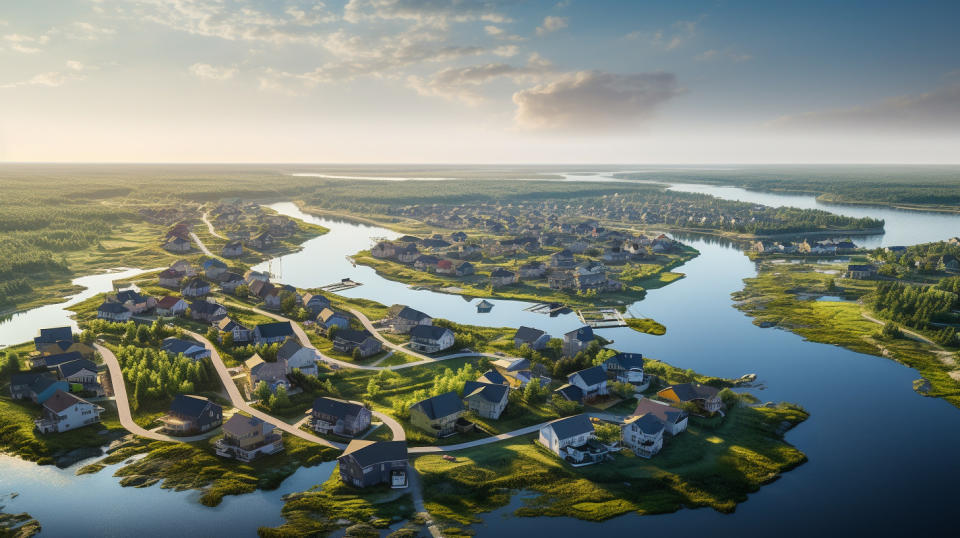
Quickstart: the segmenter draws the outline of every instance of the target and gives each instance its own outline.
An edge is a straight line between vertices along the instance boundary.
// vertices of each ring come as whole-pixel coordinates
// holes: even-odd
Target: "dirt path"
[[[218,238],[225,240],[229,240],[228,238],[218,233],[215,229],[211,221],[209,220],[207,211],[202,214],[202,220],[206,225],[211,235]]]
[[[201,251],[206,255],[211,257],[215,257],[213,253],[209,250],[199,237],[193,232],[189,232],[192,239],[196,244]]]
[[[900,329],[902,333],[911,339],[917,341],[927,344],[934,348],[931,352],[935,355],[942,364],[952,367],[956,367],[957,363],[954,353],[945,349],[940,345],[931,339],[911,330],[904,328],[901,325]],[[881,326],[887,323],[874,317],[861,310],[862,317]],[[949,372],[950,377],[960,382],[960,369]]]

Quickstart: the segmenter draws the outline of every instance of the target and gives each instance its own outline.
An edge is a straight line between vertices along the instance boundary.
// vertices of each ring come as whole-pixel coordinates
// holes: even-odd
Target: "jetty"
[[[319,289],[330,292],[334,292],[334,293],[357,287],[363,284],[358,282],[353,281],[349,278],[345,278],[338,282],[318,287]]]
[[[576,311],[577,315],[583,324],[595,328],[609,328],[624,327],[628,326],[621,312],[615,308],[597,308],[595,309],[581,309]]]
[[[555,317],[556,315],[569,312],[570,310],[566,305],[559,303],[539,303],[523,309],[526,311],[537,313],[548,314]]]

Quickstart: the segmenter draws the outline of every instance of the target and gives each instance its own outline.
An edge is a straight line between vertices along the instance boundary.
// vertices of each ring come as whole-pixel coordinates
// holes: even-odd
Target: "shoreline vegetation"
[[[734,306],[753,318],[757,326],[782,328],[815,342],[838,345],[856,352],[892,359],[917,371],[921,377],[914,384],[914,389],[926,396],[942,398],[960,408],[960,354],[955,346],[948,349],[926,336],[901,327],[894,321],[886,320],[869,306],[881,281],[848,279],[840,277],[847,264],[799,263],[776,263],[766,260],[760,263],[757,277],[744,279],[744,289],[733,293]],[[864,256],[854,256],[850,262],[864,261]]]

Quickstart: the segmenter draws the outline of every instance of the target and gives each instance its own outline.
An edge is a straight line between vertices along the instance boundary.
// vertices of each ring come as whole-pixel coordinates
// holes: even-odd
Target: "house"
[[[131,289],[117,292],[116,297],[116,301],[135,314],[141,313],[156,307],[156,299],[150,296],[144,296],[137,291]]]
[[[573,272],[574,284],[577,289],[581,291],[595,290],[600,291],[605,291],[608,287],[608,279],[606,273],[606,269],[602,264],[594,263],[578,265]]]
[[[408,484],[407,473],[407,450],[405,441],[374,441],[352,440],[338,458],[341,481],[358,488],[363,488],[383,483],[388,484],[393,488],[406,488]]]
[[[575,258],[573,253],[568,249],[564,249],[550,256],[550,266],[553,268],[572,268],[575,264]]]
[[[45,357],[55,355],[66,353],[78,353],[84,358],[92,358],[96,352],[94,348],[86,343],[69,341],[58,341],[58,342],[47,344],[41,344],[39,350],[41,357]],[[32,361],[37,360],[34,357]]]
[[[481,375],[477,380],[478,381],[484,383],[503,385],[508,385],[508,382],[506,378],[496,370],[488,370]]]
[[[214,258],[210,258],[203,262],[202,267],[205,275],[208,279],[215,280],[227,270],[227,265],[218,259]]]
[[[459,263],[455,264],[454,271],[455,276],[461,277],[475,274],[475,267],[472,263],[464,261]]]
[[[436,273],[439,274],[449,275],[455,273],[454,265],[452,261],[447,259],[442,259],[437,262],[436,267]]]
[[[261,297],[264,303],[264,307],[269,310],[277,310],[281,309],[282,299],[280,295],[280,291],[271,285],[267,285],[270,289],[264,292]]]
[[[492,309],[494,305],[488,301],[482,300],[476,305],[476,309],[478,313],[489,313]]]
[[[618,246],[614,247],[609,247],[605,249],[602,255],[602,259],[605,263],[616,264],[626,263],[629,254]]]
[[[330,307],[331,303],[325,296],[318,294],[306,293],[302,298],[303,307],[309,312],[315,316],[319,314],[324,309]]]
[[[59,379],[67,382],[71,384],[78,384],[83,386],[84,390],[90,390],[96,392],[100,392],[100,386],[98,380],[99,367],[94,363],[86,359],[78,359],[58,364],[53,370]]]
[[[588,347],[589,343],[596,338],[591,327],[585,325],[575,330],[565,333],[563,337],[562,352],[564,357],[573,357],[578,353]]]
[[[623,445],[631,450],[639,457],[650,458],[661,450],[663,443],[664,424],[654,415],[650,413],[630,416],[621,424],[621,440]]]
[[[525,345],[529,346],[532,350],[541,350],[545,348],[550,339],[550,335],[541,330],[525,326],[520,326],[517,330],[514,336],[515,347],[519,348]]]
[[[281,342],[290,336],[294,335],[293,327],[289,321],[284,321],[280,322],[275,322],[259,324],[253,329],[253,339],[256,344],[268,344]]]
[[[168,252],[179,253],[186,253],[192,251],[192,245],[190,241],[181,237],[176,237],[163,244],[162,248]]]
[[[463,402],[455,391],[451,391],[413,404],[410,408],[410,421],[412,425],[439,438],[454,434],[458,429],[458,422],[461,427],[468,421],[460,419],[466,412]]]
[[[288,337],[278,349],[277,354],[277,359],[285,361],[287,366],[287,373],[292,372],[294,368],[306,375],[315,376],[319,373],[316,361],[317,352],[313,349],[302,345],[295,337]]]
[[[409,331],[411,339],[410,344],[411,349],[423,353],[435,353],[449,348],[453,346],[455,342],[454,332],[447,328],[430,325],[417,325]]]
[[[355,350],[359,350],[359,358],[366,358],[374,355],[378,353],[382,350],[382,343],[370,333],[366,330],[340,329],[335,332],[333,342],[333,349],[341,353],[352,354]]]
[[[386,259],[393,258],[396,254],[396,248],[394,244],[386,241],[379,242],[371,248],[371,254],[374,258],[381,259]]]
[[[476,381],[467,381],[464,386],[463,397],[466,407],[481,417],[493,419],[498,419],[507,405],[509,389],[506,385],[487,383]]]
[[[586,400],[609,394],[607,383],[607,376],[603,366],[595,366],[587,369],[578,371],[568,375],[568,383],[581,389]]]
[[[385,322],[393,332],[404,334],[408,333],[413,328],[418,325],[432,325],[432,319],[429,315],[404,305],[394,304],[388,311]]]
[[[113,322],[122,323],[129,321],[131,319],[132,313],[122,305],[118,303],[110,301],[106,301],[98,307],[97,314],[98,318]]]
[[[270,277],[267,272],[256,271],[252,270],[247,270],[243,276],[245,281],[248,285],[252,285],[254,281],[269,282]]]
[[[196,272],[191,263],[185,259],[181,259],[173,263],[169,268],[181,274],[182,276],[191,277],[196,275]]]
[[[52,344],[64,341],[73,342],[73,336],[71,327],[58,327],[56,328],[44,328],[40,329],[40,335],[34,338],[35,348],[39,351],[43,345]]]
[[[397,261],[408,264],[413,262],[421,255],[415,244],[409,243],[401,247],[396,248],[395,255]]]
[[[180,339],[175,337],[168,337],[163,340],[161,344],[161,349],[171,356],[175,356],[182,354],[186,357],[195,360],[201,360],[205,358],[209,358],[211,354],[210,350],[200,343],[189,340]]]
[[[253,460],[262,454],[267,455],[278,453],[284,449],[282,437],[274,431],[274,426],[258,418],[246,416],[239,413],[232,415],[223,426],[224,437],[218,440],[215,446],[215,450],[218,456],[233,458],[241,461],[248,462]]]
[[[547,268],[545,264],[541,262],[529,262],[520,266],[518,270],[520,279],[536,279],[541,278],[546,274]]]
[[[156,308],[156,312],[158,316],[182,316],[186,311],[189,305],[182,298],[168,295],[157,301]]]
[[[243,246],[241,241],[238,240],[228,241],[221,251],[221,255],[226,258],[234,258],[239,257],[243,255]]]
[[[339,329],[348,329],[350,326],[350,317],[346,314],[342,312],[336,311],[330,308],[324,308],[316,318],[316,322],[318,327],[325,330],[335,326]]]
[[[185,276],[185,273],[169,268],[162,271],[158,274],[158,284],[163,287],[174,289],[179,289],[181,281]]]
[[[252,339],[253,331],[240,324],[228,317],[224,317],[220,321],[216,323],[216,326],[221,333],[231,333],[235,343],[247,343]]]
[[[709,413],[713,413],[718,411],[724,406],[719,396],[720,389],[696,383],[684,383],[682,384],[674,385],[661,390],[656,394],[661,398],[668,401],[676,403],[694,403]]]
[[[244,370],[247,374],[249,387],[252,390],[256,389],[260,382],[264,382],[274,392],[281,386],[289,390],[290,384],[286,376],[289,371],[285,360],[279,359],[275,362],[266,362],[256,353],[250,358],[244,362]]]
[[[490,281],[492,286],[505,286],[513,284],[517,282],[517,274],[504,268],[495,268],[490,274]]]
[[[501,369],[509,374],[516,374],[516,373],[530,368],[530,360],[523,358],[504,358],[495,360],[492,364],[496,367]]]
[[[568,271],[553,270],[548,273],[547,278],[548,286],[552,289],[557,289],[561,290],[566,289],[572,289],[575,285],[574,275]]]
[[[688,420],[688,413],[680,409],[673,407],[666,403],[646,398],[640,398],[637,403],[637,407],[631,416],[638,416],[647,414],[651,414],[657,417],[663,424],[666,431],[672,435],[676,435],[687,428]]]
[[[58,353],[47,355],[32,357],[30,360],[32,368],[45,368],[49,369],[56,368],[59,364],[85,358],[83,354],[77,351],[69,351],[71,352]]]
[[[225,307],[215,302],[200,300],[190,303],[190,317],[195,320],[211,323],[216,323],[227,316],[227,311]]]
[[[941,257],[938,263],[938,269],[945,271],[955,272],[960,270],[960,261],[955,255],[948,254]]]
[[[162,431],[169,434],[184,436],[200,434],[211,430],[221,425],[223,416],[221,406],[202,396],[179,394],[172,400],[169,413],[158,419],[163,424]]]
[[[552,421],[541,428],[539,434],[539,443],[563,460],[576,465],[584,465],[599,462],[607,455],[608,449],[596,441],[594,426],[586,415],[580,414]]]
[[[11,376],[10,387],[11,398],[16,400],[25,399],[29,399],[35,403],[41,404],[58,391],[69,391],[69,385],[66,381],[60,380],[45,372],[26,372],[15,374]]]
[[[238,273],[230,271],[228,271],[221,274],[218,279],[221,290],[226,293],[235,294],[237,288],[245,283],[243,276]]]
[[[566,400],[576,402],[581,404],[583,403],[584,395],[583,391],[579,387],[569,384],[565,384],[552,392],[557,395],[558,395]]]
[[[181,295],[185,297],[200,297],[209,294],[211,289],[210,283],[199,277],[193,277],[185,283],[181,290]]]
[[[603,363],[603,367],[607,372],[615,377],[618,381],[636,384],[641,384],[645,382],[646,378],[643,367],[644,363],[642,354],[638,353],[618,353],[608,359]]]
[[[462,231],[458,231],[453,233],[449,236],[451,240],[458,243],[466,241],[468,235]]]
[[[415,259],[414,264],[414,268],[420,270],[424,270],[428,271],[436,268],[438,262],[440,261],[438,257],[431,255],[420,255]]]
[[[310,421],[312,429],[317,432],[327,434],[331,432],[340,436],[353,437],[359,435],[364,432],[370,427],[372,415],[370,411],[362,405],[357,403],[328,397],[322,397],[314,399]]]
[[[64,432],[99,422],[103,408],[80,398],[63,390],[58,390],[42,403],[43,416],[35,421],[35,427],[41,433]]]
[[[856,279],[869,279],[875,277],[877,274],[877,268],[874,266],[869,264],[863,265],[848,265],[847,270],[844,275],[845,278]]]
[[[268,232],[264,232],[249,240],[249,246],[256,249],[261,250],[271,247],[275,242],[275,238]]]

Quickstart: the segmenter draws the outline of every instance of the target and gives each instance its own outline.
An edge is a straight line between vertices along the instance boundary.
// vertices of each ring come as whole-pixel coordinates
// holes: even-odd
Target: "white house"
[[[293,337],[288,337],[280,347],[277,352],[277,359],[287,361],[287,373],[292,372],[294,368],[306,375],[315,376],[319,373],[316,361],[316,352],[312,349],[301,345],[297,339]]]
[[[589,399],[608,394],[607,379],[606,372],[602,366],[594,366],[568,375],[568,383],[581,389],[585,399]]]
[[[58,390],[42,404],[43,412],[43,417],[35,421],[35,426],[41,433],[64,432],[95,423],[100,421],[100,414],[105,409],[62,390]]]
[[[97,312],[97,318],[109,321],[122,323],[130,320],[132,315],[130,311],[122,305],[118,303],[108,301],[99,306]]]
[[[581,414],[552,421],[540,429],[539,436],[539,442],[545,447],[563,460],[573,464],[589,464],[601,461],[608,451],[605,447],[595,439],[594,427],[586,415]]]
[[[410,330],[410,347],[415,351],[426,353],[435,353],[449,348],[453,346],[455,342],[454,332],[447,328],[430,325],[417,325]]]
[[[157,302],[156,311],[158,316],[180,316],[184,314],[188,307],[188,304],[182,298],[173,296],[166,296]]]
[[[653,414],[648,413],[637,416],[632,416],[626,419],[621,427],[621,439],[624,446],[630,449],[638,456],[649,458],[659,452],[663,444],[664,424]]]
[[[663,424],[667,433],[673,435],[677,435],[686,429],[688,424],[688,413],[682,410],[669,405],[669,404],[647,398],[639,398],[635,411],[630,416],[638,416],[649,414],[657,417]]]

